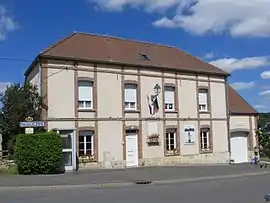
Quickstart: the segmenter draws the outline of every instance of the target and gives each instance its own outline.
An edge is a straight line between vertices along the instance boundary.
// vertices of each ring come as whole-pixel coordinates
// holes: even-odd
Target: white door
[[[138,165],[138,138],[137,133],[128,133],[126,136],[126,166],[129,167],[137,167]]]
[[[61,135],[62,139],[62,143],[63,147],[62,149],[63,155],[62,159],[63,163],[62,163],[64,167],[65,171],[73,171],[74,169],[74,165],[76,162],[76,157],[74,158],[74,150],[73,144],[74,146],[75,135],[74,130],[58,130],[58,133]]]
[[[248,162],[248,152],[247,141],[247,137],[242,137],[238,136],[240,137],[234,137],[230,138],[231,150],[231,159],[234,160],[234,163],[243,163]]]

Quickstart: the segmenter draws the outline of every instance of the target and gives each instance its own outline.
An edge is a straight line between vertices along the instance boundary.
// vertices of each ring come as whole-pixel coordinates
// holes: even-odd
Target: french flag
[[[147,97],[148,99],[148,103],[150,114],[153,115],[158,112],[159,108],[158,100],[157,95],[151,95],[151,99],[148,95]]]

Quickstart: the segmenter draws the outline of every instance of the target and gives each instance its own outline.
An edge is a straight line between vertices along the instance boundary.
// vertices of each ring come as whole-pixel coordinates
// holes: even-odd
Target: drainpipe
[[[227,123],[227,135],[228,145],[229,159],[229,163],[231,159],[231,151],[230,136],[230,119],[231,113],[229,105],[228,92],[228,83],[227,79],[228,79],[226,76],[225,81],[225,87],[226,91],[225,89],[226,99],[226,107]]]

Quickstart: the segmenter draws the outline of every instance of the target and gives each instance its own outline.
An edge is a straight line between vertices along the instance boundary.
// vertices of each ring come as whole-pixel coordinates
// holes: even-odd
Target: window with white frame
[[[200,89],[199,92],[199,111],[203,112],[208,111],[208,90],[206,89]]]
[[[137,85],[135,84],[125,84],[124,100],[125,110],[136,110],[137,108]]]
[[[167,129],[166,132],[166,151],[172,151],[176,149],[177,148],[176,143],[176,130],[174,129]]]
[[[82,156],[89,155],[87,156],[94,155],[94,135],[93,131],[87,130],[83,131],[80,131],[79,134],[79,156]]]
[[[171,111],[175,110],[175,88],[173,87],[165,87],[165,91],[164,95],[165,99],[165,111]]]
[[[201,128],[200,134],[200,138],[201,150],[204,151],[210,150],[210,129],[208,128],[203,128],[202,130]]]
[[[81,109],[93,109],[93,82],[89,81],[79,81],[78,84],[78,108]]]

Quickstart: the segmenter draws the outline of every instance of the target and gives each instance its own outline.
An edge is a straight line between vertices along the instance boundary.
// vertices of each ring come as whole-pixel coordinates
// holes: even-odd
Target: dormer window
[[[145,54],[139,53],[139,55],[140,59],[150,61],[150,59],[147,54]]]

